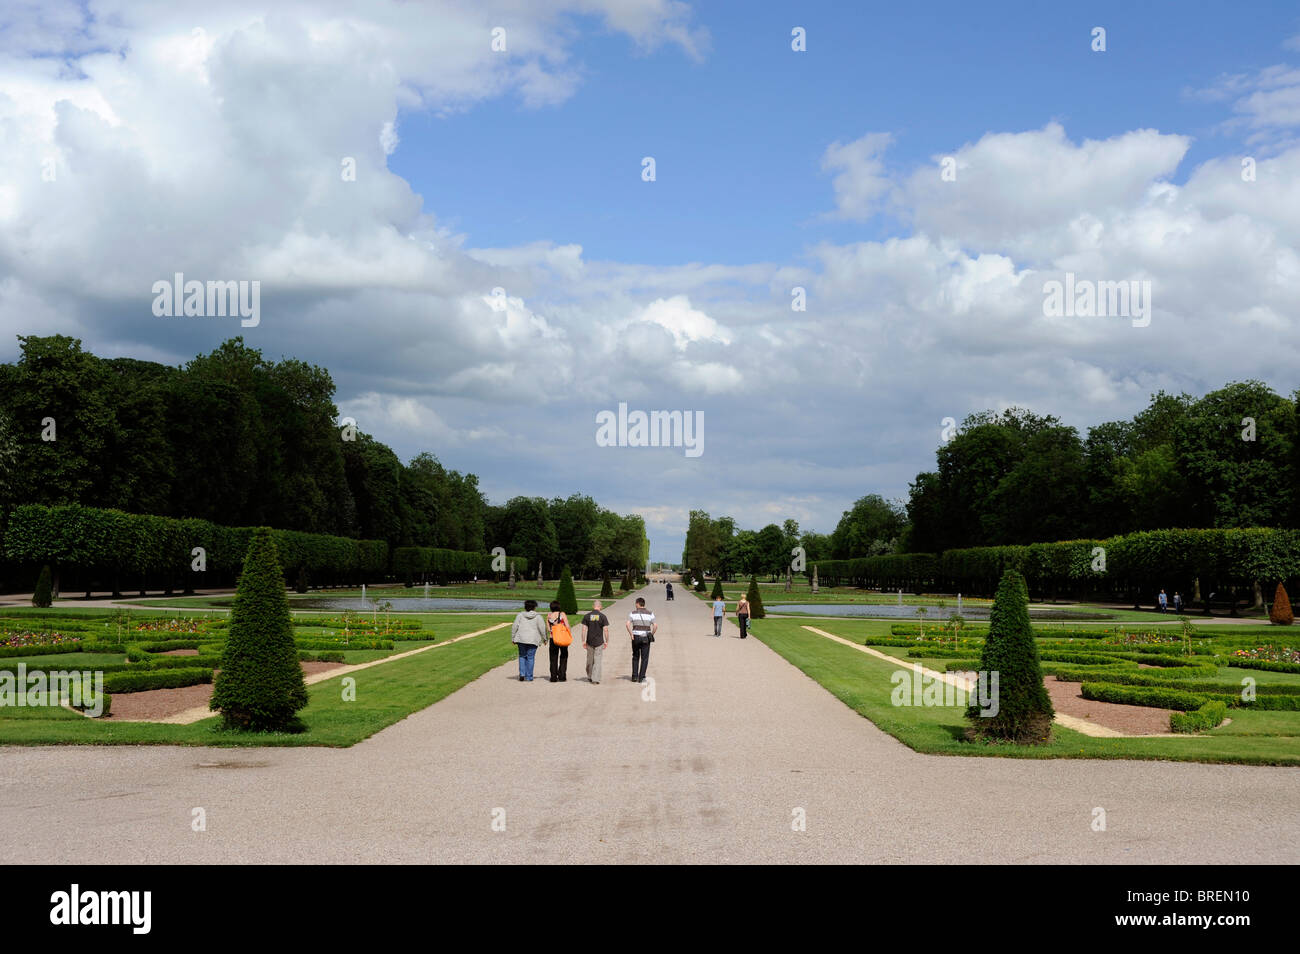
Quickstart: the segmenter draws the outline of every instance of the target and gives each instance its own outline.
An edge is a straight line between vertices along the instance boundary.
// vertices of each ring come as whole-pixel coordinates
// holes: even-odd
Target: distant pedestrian
[[[567,665],[570,646],[572,642],[572,635],[567,616],[562,610],[561,605],[558,601],[551,601],[547,618],[547,624],[549,636],[550,682],[567,681]]]
[[[637,597],[636,608],[629,616],[626,627],[632,641],[632,682],[644,682],[647,668],[650,646],[657,631],[657,625],[654,614],[647,609],[644,598]]]
[[[603,653],[609,642],[608,636],[609,620],[601,611],[602,607],[601,600],[593,601],[593,610],[584,615],[582,622],[584,629],[584,643],[586,650],[586,671],[589,681],[595,685],[601,681]]]
[[[713,607],[714,637],[720,637],[725,611],[725,602],[720,598],[714,600]]]
[[[1173,600],[1175,612],[1181,614],[1183,610],[1184,602],[1180,592],[1176,591]]]
[[[519,681],[533,681],[535,655],[538,647],[547,642],[547,631],[545,622],[542,616],[536,613],[537,601],[529,599],[524,602],[524,611],[517,615],[511,626],[512,641],[518,646],[519,664]]]
[[[1159,594],[1158,598],[1159,610],[1162,613],[1166,612],[1168,603],[1168,598],[1166,592],[1162,589]]]
[[[674,597],[673,587],[670,581],[666,585],[666,597],[667,601],[673,601]]]
[[[750,605],[746,597],[743,595],[738,603],[736,611],[741,633],[740,638],[747,638],[748,632],[748,623],[750,616]]]

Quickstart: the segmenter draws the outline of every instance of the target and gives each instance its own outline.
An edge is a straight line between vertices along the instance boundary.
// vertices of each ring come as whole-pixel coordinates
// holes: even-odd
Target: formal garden
[[[385,604],[373,603],[369,614],[347,610],[332,616],[292,615],[272,532],[254,531],[230,612],[196,615],[145,609],[6,609],[0,619],[0,673],[11,697],[39,683],[44,693],[45,672],[91,672],[102,676],[102,691],[92,697],[52,698],[48,704],[24,705],[9,697],[0,708],[0,743],[125,743],[350,745],[434,702],[509,658],[511,647],[501,640],[462,639],[508,626],[511,615],[395,616]]]
[[[1300,643],[1290,626],[1289,599],[1280,585],[1274,600],[1275,623],[1218,625],[1180,617],[1172,625],[1033,625],[1029,619],[1024,578],[1010,570],[1005,576],[990,621],[983,626],[958,617],[926,623],[849,620],[807,622],[794,617],[770,616],[754,627],[753,634],[861,714],[915,750],[935,754],[1091,758],[1142,758],[1285,765],[1300,764]],[[1027,714],[1015,727],[999,732],[960,701],[943,695],[945,677],[962,686],[980,671],[1000,671],[1003,714],[1023,709]],[[923,672],[927,687],[939,689],[922,704],[899,703],[897,688]]]

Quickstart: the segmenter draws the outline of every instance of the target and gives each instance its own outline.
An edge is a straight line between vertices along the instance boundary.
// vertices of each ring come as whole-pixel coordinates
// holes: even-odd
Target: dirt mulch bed
[[[153,721],[175,715],[195,707],[206,705],[210,700],[213,689],[212,684],[201,684],[182,688],[160,689],[113,695],[109,719],[125,721]],[[303,672],[308,675],[342,667],[344,663],[316,662],[301,662]],[[197,653],[193,650],[174,651],[183,654]]]
[[[109,721],[153,721],[171,716],[197,706],[206,705],[210,699],[213,687],[210,683],[179,688],[159,689],[138,692],[113,694]]]
[[[332,662],[304,661],[300,663],[303,670],[304,674],[309,675],[316,673],[323,672],[342,667],[349,664]]]
[[[195,656],[199,655],[199,649],[176,649],[161,653],[161,655],[176,656]]]
[[[1081,684],[1076,682],[1059,682],[1053,676],[1044,679],[1053,705],[1057,712],[1131,735],[1171,734],[1169,719],[1171,710],[1096,701],[1083,698],[1079,693]]]

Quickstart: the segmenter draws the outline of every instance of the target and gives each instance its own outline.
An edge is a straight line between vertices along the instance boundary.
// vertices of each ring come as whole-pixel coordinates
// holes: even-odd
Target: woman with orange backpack
[[[549,634],[550,682],[567,681],[567,667],[569,648],[572,642],[572,634],[567,617],[558,601],[551,601],[547,621]]]

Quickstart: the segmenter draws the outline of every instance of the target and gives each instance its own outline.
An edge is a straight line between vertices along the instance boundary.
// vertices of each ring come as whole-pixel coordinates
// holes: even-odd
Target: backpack
[[[556,646],[566,647],[572,644],[572,633],[570,628],[561,614],[556,621],[550,623],[549,630],[551,639]]]

